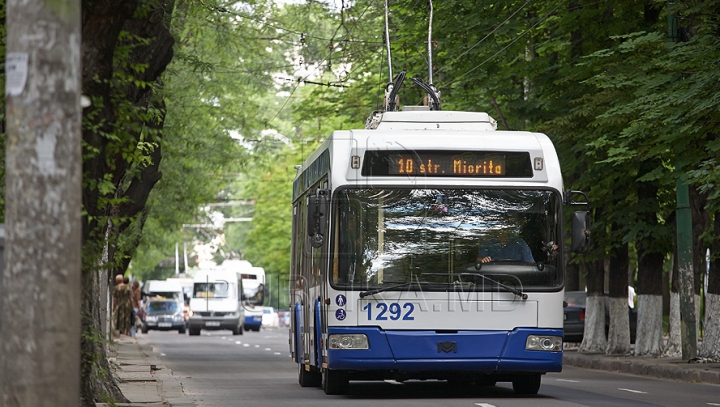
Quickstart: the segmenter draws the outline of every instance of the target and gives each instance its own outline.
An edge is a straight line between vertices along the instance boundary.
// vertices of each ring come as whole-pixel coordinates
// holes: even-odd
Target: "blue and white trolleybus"
[[[299,168],[294,183],[290,303],[293,309],[290,331],[290,348],[301,386],[322,386],[327,394],[343,394],[352,380],[395,380],[432,379],[488,385],[509,380],[518,394],[537,394],[543,373],[561,371],[563,350],[563,205],[572,203],[573,192],[565,191],[556,150],[547,135],[520,131],[497,131],[495,121],[485,113],[431,110],[425,107],[407,107],[402,111],[376,112],[365,129],[334,132]],[[587,245],[586,212],[575,213],[574,246]]]

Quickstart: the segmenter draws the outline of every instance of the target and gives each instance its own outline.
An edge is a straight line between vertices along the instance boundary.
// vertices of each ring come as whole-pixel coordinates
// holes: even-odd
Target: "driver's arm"
[[[477,262],[486,263],[491,262],[493,258],[489,255],[489,251],[487,247],[485,247],[481,246],[476,260]]]

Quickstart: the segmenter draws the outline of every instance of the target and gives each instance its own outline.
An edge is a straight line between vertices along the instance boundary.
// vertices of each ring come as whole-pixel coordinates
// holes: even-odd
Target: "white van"
[[[173,299],[181,302],[183,301],[182,286],[179,281],[159,280],[150,280],[145,282],[144,290],[147,297],[162,297],[165,299]]]
[[[213,270],[200,270],[195,273],[192,296],[190,300],[190,309],[193,313],[188,322],[189,335],[199,335],[201,329],[212,330],[230,329],[234,335],[243,335],[244,310],[242,302],[243,298],[243,290],[241,273],[229,270],[215,269]]]
[[[184,305],[183,290],[181,283],[179,281],[163,280],[148,280],[143,287],[146,294],[146,299],[151,299],[154,297],[157,299],[161,299],[174,300],[179,302],[179,309],[182,310]]]

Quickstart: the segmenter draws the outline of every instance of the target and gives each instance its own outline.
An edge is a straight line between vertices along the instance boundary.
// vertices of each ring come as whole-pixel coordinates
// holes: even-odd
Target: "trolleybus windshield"
[[[506,189],[425,189],[398,188],[394,189],[342,189],[335,194],[336,212],[334,230],[332,284],[345,289],[369,290],[398,285],[404,290],[448,290],[459,285],[468,290],[492,290],[498,287],[488,279],[525,290],[553,290],[562,286],[563,278],[560,232],[561,201],[558,193],[547,190]]]

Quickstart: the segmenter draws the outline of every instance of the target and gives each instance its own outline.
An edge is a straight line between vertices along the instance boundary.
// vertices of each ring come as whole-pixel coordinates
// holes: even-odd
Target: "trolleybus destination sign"
[[[486,152],[430,151],[370,151],[366,153],[363,169],[363,175],[386,176],[418,175],[435,176],[489,177],[532,177],[529,154],[513,152]]]

